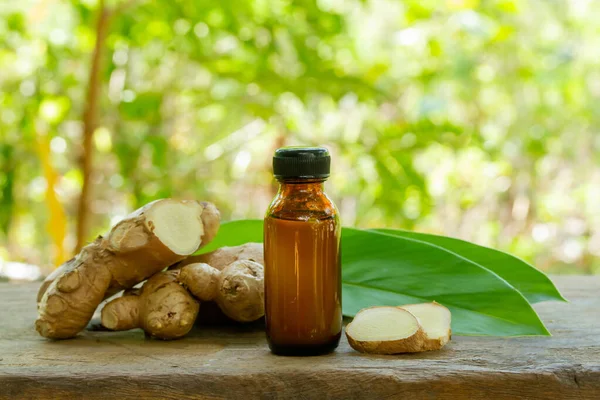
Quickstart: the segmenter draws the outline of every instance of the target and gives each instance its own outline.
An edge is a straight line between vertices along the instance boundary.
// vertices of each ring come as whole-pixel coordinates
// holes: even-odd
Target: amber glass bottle
[[[281,185],[265,216],[265,311],[267,338],[272,353],[284,355],[313,355],[327,353],[336,348],[339,342],[342,328],[340,239],[341,231],[337,209],[324,192],[324,181],[329,177],[330,163],[330,153],[324,148],[289,147],[278,149],[275,153],[273,160],[274,175]]]

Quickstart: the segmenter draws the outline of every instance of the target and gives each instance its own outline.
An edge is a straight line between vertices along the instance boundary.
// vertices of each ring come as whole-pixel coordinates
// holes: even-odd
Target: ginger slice
[[[360,352],[376,354],[392,354],[418,352],[422,350],[423,341],[426,340],[426,336],[417,319],[413,314],[401,308],[388,306],[366,308],[360,311],[346,328],[346,336],[351,347]]]
[[[423,350],[437,350],[441,348],[449,342],[451,337],[451,313],[447,308],[435,302],[427,303],[403,305],[401,308],[410,312],[418,319],[427,337],[423,344]]]

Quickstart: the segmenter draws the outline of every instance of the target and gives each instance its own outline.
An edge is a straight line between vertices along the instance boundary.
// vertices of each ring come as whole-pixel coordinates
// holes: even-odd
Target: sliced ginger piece
[[[437,350],[441,348],[450,341],[451,335],[451,314],[449,309],[435,302],[427,303],[403,305],[401,308],[410,312],[418,319],[426,335],[426,338],[423,343],[423,351],[433,350]]]
[[[376,354],[392,354],[418,352],[423,350],[423,343],[427,338],[417,318],[408,311],[401,308],[388,306],[366,308],[360,311],[346,328],[346,336],[351,347],[360,352]]]

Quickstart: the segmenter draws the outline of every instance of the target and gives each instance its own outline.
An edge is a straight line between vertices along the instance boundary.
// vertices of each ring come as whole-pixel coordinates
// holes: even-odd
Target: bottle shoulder
[[[307,221],[317,219],[321,220],[326,219],[338,219],[338,212],[337,208],[331,199],[323,192],[317,194],[309,192],[295,192],[284,196],[280,193],[274,198],[267,211],[265,218],[275,218],[291,220]]]

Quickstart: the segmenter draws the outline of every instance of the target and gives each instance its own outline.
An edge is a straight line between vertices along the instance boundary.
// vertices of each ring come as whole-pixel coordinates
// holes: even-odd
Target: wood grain
[[[104,398],[209,399],[233,398],[245,400],[254,398],[273,399],[285,398],[300,399],[467,399],[600,399],[600,277],[555,277],[556,282],[571,303],[543,303],[535,307],[554,335],[550,338],[502,338],[456,337],[443,351],[399,356],[369,356],[357,353],[343,340],[338,351],[330,355],[304,358],[277,357],[269,353],[261,327],[194,330],[189,337],[179,341],[167,342],[146,339],[140,330],[119,333],[86,331],[74,340],[52,342],[39,337],[34,330],[36,284],[0,284],[0,398],[27,398],[100,399]]]

